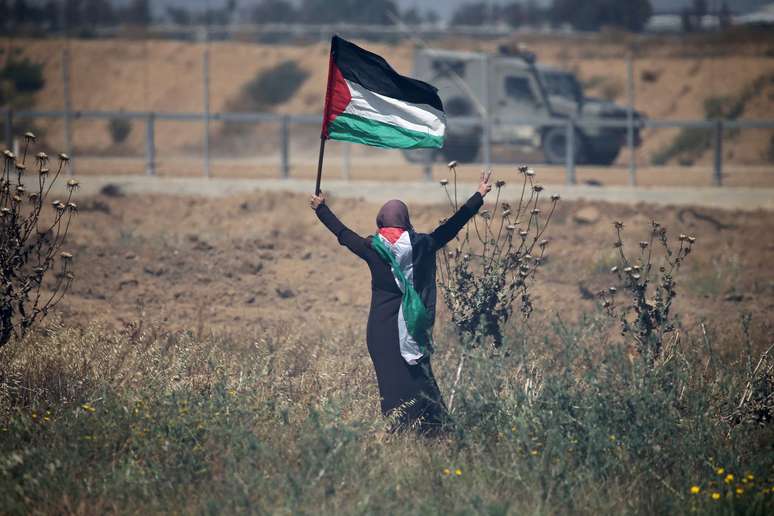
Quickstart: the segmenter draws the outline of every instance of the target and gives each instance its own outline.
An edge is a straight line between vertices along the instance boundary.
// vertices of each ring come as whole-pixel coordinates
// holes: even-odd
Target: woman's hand
[[[492,187],[491,182],[492,171],[491,169],[487,171],[482,171],[480,183],[477,191],[482,195],[480,196],[485,197],[487,193],[491,191]]]
[[[325,197],[322,193],[319,195],[315,195],[311,196],[309,203],[310,203],[310,207],[314,210],[315,210],[321,205],[325,204]]]

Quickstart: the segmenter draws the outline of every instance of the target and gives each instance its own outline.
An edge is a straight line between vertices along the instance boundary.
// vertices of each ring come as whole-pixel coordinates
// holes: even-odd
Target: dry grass
[[[384,433],[373,372],[364,345],[368,274],[357,258],[347,255],[317,222],[302,196],[258,194],[228,199],[104,195],[83,200],[74,238],[77,278],[58,322],[0,350],[0,503],[8,513],[200,512],[381,513],[680,513],[694,510],[764,514],[772,507],[771,426],[726,423],[740,401],[758,357],[770,343],[773,290],[768,272],[774,248],[764,237],[774,224],[771,213],[742,213],[561,202],[553,218],[546,263],[536,279],[537,310],[527,324],[517,318],[507,325],[501,350],[472,350],[455,400],[456,429],[448,439],[430,440]],[[583,288],[593,292],[608,285],[613,237],[611,220],[623,219],[634,234],[646,230],[652,216],[674,231],[697,235],[697,246],[678,277],[679,339],[671,341],[658,368],[649,367],[624,343],[595,300],[583,299]],[[442,392],[448,394],[460,352],[447,314],[442,312],[436,329],[437,353],[434,364]],[[377,206],[332,198],[331,207],[359,233],[370,233]],[[446,211],[442,206],[412,209],[412,218],[418,230],[429,230]],[[575,220],[580,208],[594,208],[599,220],[581,224]],[[738,268],[733,280],[726,276],[731,262]],[[704,283],[719,275],[710,293]]]

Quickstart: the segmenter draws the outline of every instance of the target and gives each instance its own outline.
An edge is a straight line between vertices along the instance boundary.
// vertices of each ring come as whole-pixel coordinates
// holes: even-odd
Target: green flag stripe
[[[350,114],[342,113],[335,118],[329,127],[329,137],[334,140],[346,141],[380,147],[391,148],[441,148],[443,144],[443,137],[435,136],[425,133],[408,129]]]

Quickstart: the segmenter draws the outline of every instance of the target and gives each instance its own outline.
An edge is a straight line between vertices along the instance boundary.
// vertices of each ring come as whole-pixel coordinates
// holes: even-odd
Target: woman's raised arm
[[[366,259],[366,255],[369,248],[367,240],[345,226],[326,205],[324,196],[315,196],[310,199],[310,205],[315,212],[320,221],[336,236],[339,243],[347,248],[362,259]]]
[[[457,234],[472,217],[476,214],[483,204],[483,198],[491,189],[491,177],[492,173],[491,170],[486,173],[482,172],[481,179],[477,192],[475,193],[450,218],[433,231],[430,235],[433,241],[433,246],[436,251],[446,245],[450,240],[454,238]]]

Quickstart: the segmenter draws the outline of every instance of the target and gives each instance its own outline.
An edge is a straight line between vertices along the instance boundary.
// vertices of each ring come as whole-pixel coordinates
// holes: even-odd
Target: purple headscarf
[[[411,228],[408,208],[405,203],[397,199],[393,199],[384,204],[382,208],[380,209],[376,218],[376,223],[379,228],[390,227],[395,227],[407,230]]]

